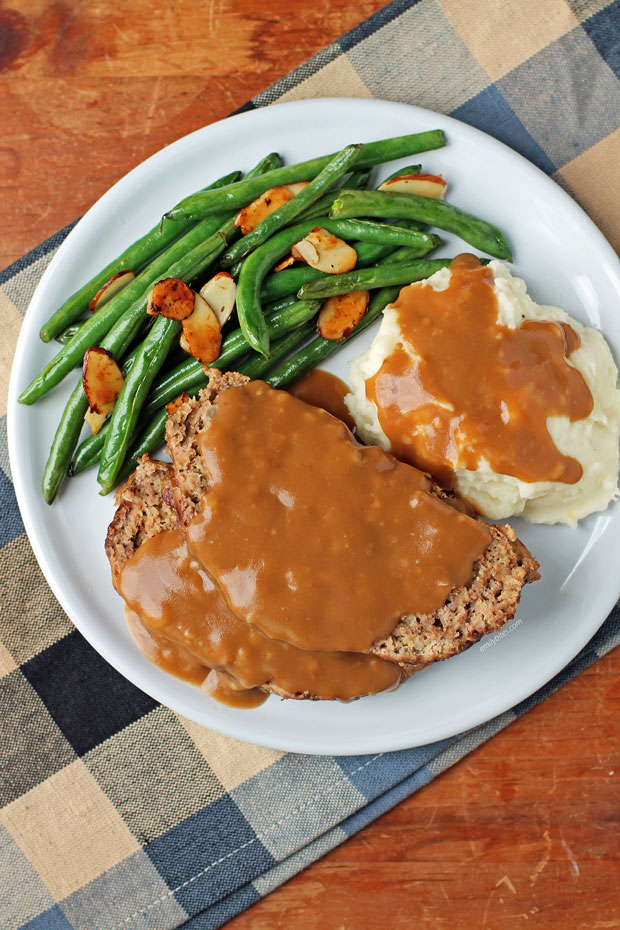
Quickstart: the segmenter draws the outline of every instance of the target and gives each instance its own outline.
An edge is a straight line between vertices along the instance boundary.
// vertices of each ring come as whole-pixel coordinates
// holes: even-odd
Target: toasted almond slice
[[[190,399],[187,393],[184,392],[180,395],[174,400],[166,404],[166,410],[169,415],[171,415],[184,403]]]
[[[119,291],[128,284],[136,277],[132,270],[127,269],[118,272],[105,282],[92,299],[88,308],[92,313],[99,308]]]
[[[266,191],[240,211],[235,219],[235,225],[240,227],[244,236],[256,227],[269,215],[285,203],[292,199],[294,195],[286,184]]]
[[[199,294],[195,294],[194,312],[182,321],[183,332],[180,341],[181,347],[192,355],[203,364],[207,365],[216,360],[219,354],[222,338],[218,319],[213,309]]]
[[[442,199],[444,195],[447,185],[445,180],[440,175],[420,174],[418,175],[406,175],[393,178],[386,181],[381,184],[378,189],[384,191],[399,193],[410,193],[437,199]]]
[[[235,225],[239,226],[244,235],[256,227],[269,215],[291,199],[307,186],[309,182],[303,181],[285,185],[277,186],[266,191],[240,211],[235,219]]]
[[[287,186],[290,192],[295,196],[299,193],[311,182],[305,181],[298,182],[292,183]]]
[[[295,260],[294,255],[290,255],[284,259],[280,262],[274,267],[274,272],[278,272],[294,264]]]
[[[93,412],[89,409],[84,416],[84,421],[90,426],[92,434],[97,434],[105,422],[106,414],[98,413]]]
[[[315,267],[320,258],[318,250],[307,236],[292,247],[292,257],[297,260],[303,261]]]
[[[228,272],[219,272],[200,289],[200,294],[213,309],[218,319],[221,328],[231,316],[235,305],[237,290],[237,285],[233,277]]]
[[[312,267],[326,273],[337,274],[352,270],[355,266],[357,259],[357,253],[351,246],[321,227],[317,226],[308,233],[306,237],[292,247],[292,254],[294,258],[304,261]]]
[[[166,278],[156,283],[149,294],[147,301],[147,314],[152,315],[161,315],[169,319],[181,321],[194,312],[194,293],[182,280],[175,278]]]
[[[317,328],[320,335],[324,338],[331,341],[341,341],[351,334],[357,325],[366,313],[369,300],[369,291],[365,290],[330,297],[324,303],[318,315]]]
[[[120,368],[111,354],[106,350],[100,347],[92,347],[85,353],[82,372],[82,380],[85,393],[88,400],[91,413],[100,416],[101,420],[94,418],[89,421],[94,433],[100,428],[106,415],[112,410],[123,385],[123,376]]]

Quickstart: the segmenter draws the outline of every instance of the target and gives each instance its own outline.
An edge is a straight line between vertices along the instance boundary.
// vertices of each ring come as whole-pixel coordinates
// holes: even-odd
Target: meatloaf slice
[[[513,618],[524,585],[539,578],[538,564],[510,526],[489,526],[493,538],[482,558],[475,562],[471,584],[453,590],[442,608],[431,614],[403,616],[390,637],[374,644],[370,652],[384,659],[417,669],[464,651],[486,634],[500,629]],[[217,410],[216,398],[223,391],[247,381],[245,376],[216,374],[197,398],[187,400],[167,419],[166,438],[175,470],[175,500],[181,526],[187,526],[200,506],[204,495],[208,490],[209,476],[201,457],[196,437],[209,427],[210,420]],[[431,492],[444,499],[448,496],[435,484]]]
[[[172,466],[164,462],[151,460],[146,454],[139,461],[135,471],[117,495],[117,510],[107,532],[105,548],[111,567],[113,580],[117,588],[120,571],[127,561],[145,541],[161,532],[178,529],[177,511],[172,504],[172,493],[174,478]],[[282,678],[273,678],[258,687],[264,692],[286,698],[302,700],[322,700],[327,691],[321,691],[323,675],[312,672],[310,678],[302,676],[302,685],[312,686],[313,690],[292,690]],[[201,650],[194,649],[190,641],[171,637],[161,630],[149,631],[161,647],[179,650],[188,665],[195,663],[205,666],[205,677],[210,663]],[[257,630],[248,631],[250,647],[259,638],[265,640],[265,657],[268,664],[270,650],[284,651],[284,660],[294,669],[299,651],[293,646],[279,642],[272,642]],[[348,661],[342,653],[334,654],[332,661],[329,653],[323,653],[321,670],[342,674],[342,663]],[[416,670],[409,666],[401,669],[401,679],[407,678]],[[352,661],[368,663],[368,657],[355,656]],[[229,669],[234,674],[236,668],[234,664]],[[372,659],[377,666],[384,663]],[[244,625],[244,621],[238,619],[237,624]],[[334,669],[334,661],[339,666]]]
[[[119,572],[125,563],[146,540],[166,530],[177,529],[178,519],[172,495],[172,480],[171,467],[167,463],[151,460],[146,454],[139,461],[136,469],[127,481],[118,491],[116,501],[118,506],[113,519],[109,526],[105,542],[105,551],[111,566],[113,581],[116,587]]]

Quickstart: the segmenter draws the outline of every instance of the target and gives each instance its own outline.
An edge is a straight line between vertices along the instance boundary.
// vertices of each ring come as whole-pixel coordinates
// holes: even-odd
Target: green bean
[[[315,330],[315,325],[312,321],[305,324],[279,339],[273,342],[269,358],[265,358],[257,353],[253,353],[251,358],[238,367],[238,371],[253,379],[261,378],[292,350],[307,340]]]
[[[413,249],[409,247],[401,247],[391,252],[387,255],[383,257],[375,264],[378,266],[382,266],[390,264],[401,264],[420,257],[417,249]]]
[[[476,248],[500,259],[512,260],[510,248],[500,230],[486,221],[469,214],[444,201],[412,194],[403,194],[380,191],[342,191],[334,202],[330,215],[335,218],[344,218],[358,216],[374,216],[394,218],[411,218],[454,233]]]
[[[302,299],[315,299],[324,300],[328,297],[353,291],[374,289],[392,285],[404,285],[427,278],[436,271],[449,266],[452,259],[413,260],[406,264],[388,264],[356,270],[338,275],[331,275],[324,279],[303,285],[298,295]]]
[[[338,191],[342,189],[366,189],[371,173],[371,169],[363,169],[358,171],[352,171],[348,178],[346,178],[332,190],[323,195],[301,214],[299,218],[301,220],[315,216],[321,216],[327,213],[337,195]]]
[[[113,488],[124,461],[131,437],[150,387],[181,329],[181,322],[163,317],[158,317],[140,348],[140,351],[125,380],[111,416],[102,453],[98,476],[98,480],[105,492]]]
[[[374,224],[370,227],[356,227],[345,225],[353,221],[340,221],[343,225],[331,227],[323,213],[330,209],[338,193],[338,189],[322,196],[308,209],[299,215],[299,221],[311,218],[321,218],[323,226],[335,234],[345,236],[350,235],[351,238],[370,243],[394,243],[399,234],[395,232],[382,235],[381,230],[390,230],[405,229],[409,232],[422,230],[424,224],[408,219],[406,227],[403,223],[400,227],[391,227],[386,224]],[[240,272],[242,259],[234,264],[230,270],[232,275],[237,279]],[[369,172],[359,172],[359,183],[365,183],[368,177]],[[364,263],[368,264],[376,260],[375,255],[371,253]],[[290,293],[294,293],[304,282],[300,282],[296,287],[291,286]],[[405,170],[413,173],[414,169],[420,170],[420,166],[411,166]],[[364,262],[364,258],[358,255],[358,266]],[[361,235],[357,237],[351,233],[361,229]],[[323,272],[315,272],[315,276],[306,278],[312,280]],[[280,281],[280,286],[284,285],[285,278]],[[347,190],[357,189],[347,185]],[[313,270],[306,266],[306,272]]]
[[[297,293],[303,284],[326,277],[326,273],[322,272],[307,265],[301,265],[270,274],[265,279],[261,294],[261,299],[267,302]],[[356,268],[366,267],[384,259],[394,252],[394,245],[390,243],[385,244],[367,243],[361,242],[356,247],[357,257]],[[420,224],[407,220],[400,225],[407,228],[419,229]]]
[[[331,233],[342,238],[355,241],[395,247],[399,245],[424,247],[428,249],[437,247],[440,240],[435,236],[403,226],[397,226],[365,220],[351,219],[334,219],[324,216],[303,217],[315,219],[317,225]],[[243,242],[247,236],[238,243]],[[356,245],[356,251],[360,247]]]
[[[396,264],[406,264],[423,257],[434,249],[423,250],[419,248],[406,247],[402,247],[386,256],[377,263],[378,267]],[[437,247],[443,243],[438,237],[435,237],[438,241]]]
[[[229,273],[237,280],[240,273],[242,264],[243,264],[243,260],[240,260],[233,265],[229,267]]]
[[[40,332],[40,338],[47,343],[86,311],[92,299],[100,289],[114,274],[126,269],[135,270],[147,264],[160,252],[178,238],[181,233],[197,220],[189,215],[182,224],[160,223],[126,249],[116,258],[67,299],[61,306],[43,325]],[[204,190],[226,186],[238,180],[242,172],[234,171],[221,178]]]
[[[227,267],[234,264],[254,250],[282,228],[289,225],[294,221],[324,193],[346,174],[351,166],[358,160],[363,150],[363,145],[349,145],[334,156],[312,181],[298,193],[264,218],[256,227],[245,235],[233,246],[224,253],[221,260],[223,266]]]
[[[365,189],[369,182],[372,172],[372,168],[354,168],[351,172],[348,179],[343,179],[346,183],[346,187],[349,189]]]
[[[348,240],[379,244],[388,244],[422,248],[436,248],[440,241],[437,236],[399,226],[354,219],[336,220],[327,220],[321,219],[321,225],[329,231]]]
[[[42,484],[43,497],[48,504],[52,503],[66,475],[83,426],[84,417],[88,409],[89,404],[80,378],[65,407],[55,434],[44,470]],[[133,331],[129,330],[122,320],[114,326],[102,341],[101,346],[117,358],[121,356],[126,347],[131,341],[141,323],[141,317],[134,322]]]
[[[123,376],[132,364],[134,357],[134,352],[132,351],[125,359],[123,363],[122,370]],[[69,327],[68,326],[68,330],[77,330],[78,326],[73,325]],[[57,338],[58,341],[62,341],[63,334],[60,334]],[[72,337],[73,334],[69,333],[67,337],[67,340]],[[75,367],[81,367],[82,362],[80,362],[79,366]],[[147,322],[152,322],[152,319]]]
[[[174,219],[186,216],[203,216],[226,209],[238,209],[248,204],[269,188],[279,185],[314,179],[333,157],[333,154],[315,158],[305,162],[280,168],[266,174],[260,179],[249,183],[245,180],[229,185],[218,192],[198,193],[184,199],[165,215],[169,218]],[[441,129],[424,132],[366,143],[362,154],[356,165],[357,168],[368,167],[421,152],[439,148],[446,144]]]
[[[80,327],[87,320],[85,319],[77,323],[74,323],[68,326],[61,332],[55,336],[56,341],[64,345],[73,337]]]
[[[264,311],[266,315],[278,310],[284,309],[294,304],[297,300],[296,294],[291,294],[267,303],[264,307]]]
[[[421,174],[421,165],[419,164],[413,165],[405,166],[393,172],[379,183],[382,184],[389,180],[399,177]]]
[[[76,451],[69,468],[69,475],[74,476],[93,466],[100,460],[101,454],[109,424],[109,419],[106,422],[97,433],[91,433],[81,442]]]
[[[242,266],[237,289],[237,313],[240,326],[251,348],[267,357],[269,350],[269,335],[261,306],[261,290],[264,277],[277,261],[282,258],[291,247],[308,233],[316,224],[314,219],[308,219],[303,222],[281,230],[250,254]]]
[[[121,368],[122,373],[124,378],[128,375],[135,361],[139,354],[141,347],[141,343],[137,344],[133,350],[127,354],[123,361]]]
[[[323,279],[327,274],[306,264],[300,264],[281,271],[270,274],[265,278],[261,292],[261,300],[267,303],[291,295],[296,295],[302,286],[307,283]],[[373,250],[378,251],[380,256],[393,251],[393,246],[379,246],[372,244],[366,244]],[[356,249],[358,256],[356,267],[363,267],[365,263],[360,262],[360,249]],[[374,263],[375,257],[368,265]]]
[[[338,192],[343,189],[366,189],[372,171],[366,171],[352,172],[348,180],[344,179],[345,183],[341,184],[332,191],[324,195],[309,209],[300,215],[300,220],[314,216],[320,216],[328,212],[337,196]],[[388,176],[387,180],[406,174],[415,174],[421,171],[421,165],[413,165],[401,169]],[[421,228],[421,224],[416,223],[414,227],[413,223],[410,228]]]
[[[312,217],[317,225],[331,233],[347,240],[354,240],[379,245],[427,247],[428,249],[436,247],[439,241],[438,237],[402,226],[396,226],[364,220],[352,219],[334,219],[324,216]],[[356,245],[356,250],[360,247]]]
[[[52,503],[66,475],[83,426],[84,417],[89,407],[88,401],[80,378],[65,407],[55,434],[44,470],[42,484],[43,497],[48,504]],[[132,331],[123,320],[114,326],[102,341],[100,346],[117,358],[121,356],[139,328],[142,321],[140,316],[134,323]]]
[[[366,314],[358,324],[353,333],[340,342],[330,341],[318,336],[313,339],[296,353],[276,367],[265,379],[272,387],[282,389],[287,387],[293,382],[301,378],[307,373],[340,349],[345,344],[358,335],[374,323],[386,306],[397,298],[400,287],[387,287],[377,290],[371,297]]]
[[[51,505],[67,473],[67,467],[79,438],[83,425],[83,418],[89,406],[80,378],[65,407],[55,434],[43,475],[42,484],[42,492],[45,502]]]

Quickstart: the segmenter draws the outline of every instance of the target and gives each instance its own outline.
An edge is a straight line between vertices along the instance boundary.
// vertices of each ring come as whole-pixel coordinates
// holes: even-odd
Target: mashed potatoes
[[[599,331],[584,327],[559,308],[538,305],[527,295],[525,282],[513,277],[501,262],[492,261],[489,266],[492,271],[498,306],[498,323],[514,330],[525,320],[569,323],[581,339],[581,345],[570,356],[570,362],[582,375],[592,395],[593,408],[588,417],[572,422],[565,416],[547,417],[547,429],[556,447],[564,455],[574,457],[583,467],[583,476],[575,484],[553,481],[526,481],[494,471],[483,457],[475,470],[456,466],[454,473],[454,487],[484,515],[497,520],[517,514],[534,523],[565,523],[574,527],[578,520],[593,512],[603,510],[618,494],[620,419],[620,392],[617,385],[618,372],[608,345]],[[366,397],[366,381],[379,371],[385,359],[392,354],[402,339],[396,311],[388,305],[381,326],[369,350],[353,360],[350,366],[351,393],[345,399],[363,440],[389,450],[390,443],[380,424],[376,405]],[[426,281],[438,292],[449,286],[451,271],[443,268]]]

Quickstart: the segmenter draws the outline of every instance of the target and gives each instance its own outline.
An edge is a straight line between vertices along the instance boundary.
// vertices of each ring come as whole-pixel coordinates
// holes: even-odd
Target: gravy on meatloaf
[[[126,562],[119,573],[117,586],[128,607],[127,618],[133,634],[141,648],[152,661],[181,678],[200,684],[213,697],[232,706],[256,706],[267,697],[256,688],[269,684],[282,694],[311,696],[346,701],[363,694],[377,693],[398,685],[401,667],[373,656],[344,652],[317,652],[302,650],[283,642],[267,638],[255,627],[240,620],[231,612],[217,587],[208,576],[188,555],[183,536],[179,530],[165,530],[147,539]]]
[[[209,477],[209,488],[197,513],[185,528],[188,550],[221,589],[231,610],[242,620],[257,627],[265,634],[303,649],[367,652],[374,643],[390,635],[404,614],[430,614],[442,606],[453,589],[470,583],[475,563],[486,550],[492,537],[488,527],[460,513],[428,493],[429,481],[422,473],[375,447],[361,447],[339,420],[259,381],[228,389],[219,396],[209,427],[195,438]]]

